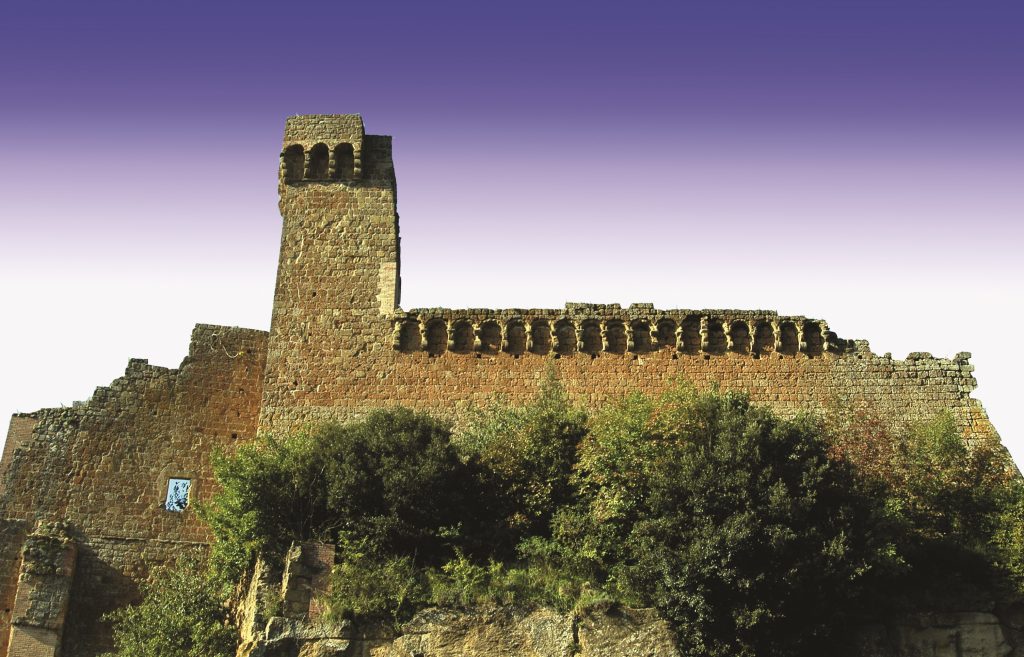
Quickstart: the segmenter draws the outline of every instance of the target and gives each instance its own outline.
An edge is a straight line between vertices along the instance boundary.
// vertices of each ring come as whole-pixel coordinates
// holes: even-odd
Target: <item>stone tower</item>
[[[373,362],[372,351],[390,349],[391,316],[399,302],[399,244],[395,180],[390,137],[366,135],[360,115],[301,115],[287,119],[279,175],[279,205],[284,224],[271,325],[260,428],[293,426],[297,418],[309,419],[347,395],[347,389],[355,378],[368,375],[358,363]],[[338,372],[350,372],[349,376],[339,377]]]

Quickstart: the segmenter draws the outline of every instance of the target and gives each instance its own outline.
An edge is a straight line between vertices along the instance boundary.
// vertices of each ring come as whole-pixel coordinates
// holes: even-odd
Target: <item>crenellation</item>
[[[523,333],[532,338],[534,327],[554,327],[555,344],[553,352],[559,355],[612,353],[636,355],[652,351],[654,344],[650,326],[657,327],[657,349],[676,349],[685,354],[722,355],[729,352],[756,357],[772,352],[793,356],[801,354],[811,357],[848,353],[854,349],[853,341],[838,338],[824,321],[795,316],[782,318],[772,311],[725,311],[655,310],[652,304],[634,304],[624,311],[618,304],[568,303],[565,309],[480,309],[420,308],[407,311],[397,310],[391,315],[393,350],[405,353],[424,351],[436,356],[446,351],[465,354],[532,353],[547,356],[547,351],[531,343],[511,352],[506,336],[512,328],[523,326]],[[422,325],[427,327],[427,334],[420,333]],[[449,337],[444,341],[440,336],[442,331]]]

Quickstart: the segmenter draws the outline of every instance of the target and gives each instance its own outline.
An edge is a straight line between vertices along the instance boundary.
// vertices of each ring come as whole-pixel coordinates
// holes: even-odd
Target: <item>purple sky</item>
[[[1018,462],[1024,461],[1024,414],[1017,399],[1024,303],[1024,5],[1019,1],[786,2],[512,3],[352,3],[60,2],[9,0],[0,11],[0,336],[0,414],[72,402],[120,374],[130,356],[173,367],[185,353],[189,330],[196,321],[268,328],[279,230],[275,183],[284,116],[312,112],[362,112],[369,132],[394,135],[403,241],[403,306],[560,306],[567,300],[611,302],[651,301],[662,307],[752,307],[822,317],[843,337],[869,339],[877,353],[974,351],[981,398]]]

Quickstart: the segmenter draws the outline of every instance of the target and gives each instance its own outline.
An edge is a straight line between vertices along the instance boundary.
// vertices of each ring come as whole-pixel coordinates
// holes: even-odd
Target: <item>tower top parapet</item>
[[[341,142],[351,144],[355,150],[361,150],[365,132],[362,117],[358,114],[308,114],[288,117],[286,121],[284,140],[285,147],[297,144],[308,150],[318,143],[324,143],[329,146]]]
[[[290,183],[314,180],[356,181],[362,177],[362,162],[365,133],[362,118],[359,114],[311,114],[287,117],[283,148],[281,155],[281,178],[283,182]]]

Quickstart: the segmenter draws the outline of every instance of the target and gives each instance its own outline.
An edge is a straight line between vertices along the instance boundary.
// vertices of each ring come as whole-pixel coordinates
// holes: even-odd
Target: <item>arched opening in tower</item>
[[[334,150],[335,165],[334,178],[338,180],[352,180],[354,177],[354,155],[353,146],[347,143],[343,143],[336,146]]]
[[[700,317],[695,315],[690,315],[685,318],[682,323],[682,338],[683,344],[681,349],[684,353],[691,354],[698,354],[701,347],[700,324]]]
[[[558,354],[562,356],[571,355],[577,351],[577,335],[575,326],[568,320],[563,319],[556,323],[555,330],[555,338],[556,340],[555,349]]]
[[[511,320],[506,327],[506,331],[507,349],[508,353],[515,355],[521,355],[526,352],[527,342],[527,338],[525,326],[521,320]]]
[[[400,350],[405,353],[410,353],[418,351],[421,349],[422,340],[420,326],[419,322],[415,320],[408,320],[402,324],[400,331]]]
[[[303,176],[304,162],[304,148],[300,145],[296,144],[288,147],[284,152],[283,156],[285,173],[285,182],[294,182],[302,180]]]
[[[312,147],[310,151],[310,156],[308,178],[312,180],[322,180],[327,179],[328,175],[329,154],[327,146],[321,142]]]
[[[719,355],[725,353],[727,344],[725,332],[722,321],[715,318],[709,318],[707,322],[707,327],[706,340],[707,338],[706,352],[710,354]]]
[[[806,348],[806,352],[808,356],[820,356],[823,352],[823,339],[821,327],[817,322],[809,321],[805,321],[803,331],[803,337]]]

